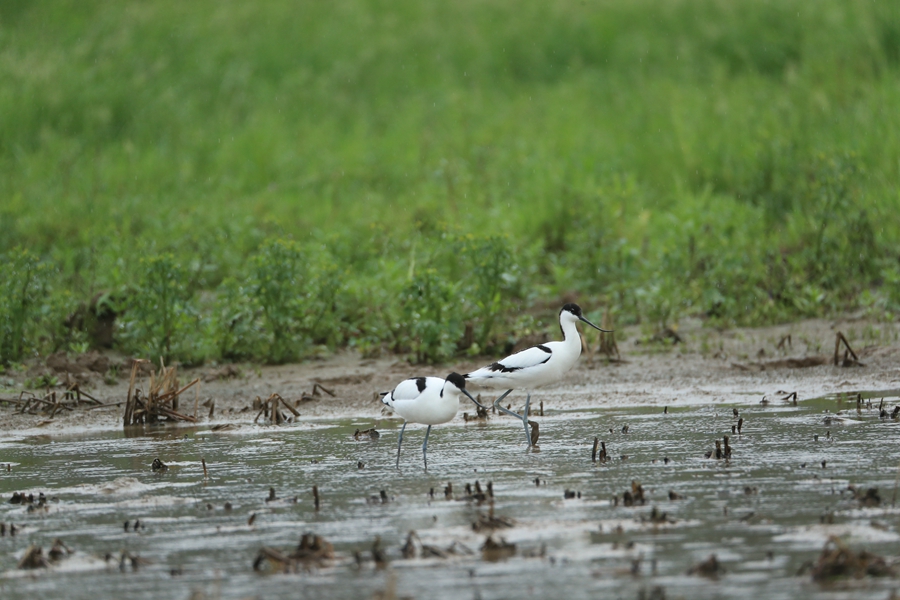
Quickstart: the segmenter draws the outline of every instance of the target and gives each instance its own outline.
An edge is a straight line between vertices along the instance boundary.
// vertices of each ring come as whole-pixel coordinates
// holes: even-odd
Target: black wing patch
[[[488,369],[493,372],[500,372],[504,373],[509,372],[513,372],[521,369],[521,367],[508,367],[498,362],[495,362],[488,366]]]
[[[544,352],[548,355],[544,360],[527,366],[508,366],[498,362],[493,363],[486,368],[490,371],[493,372],[507,373],[516,371],[546,363],[552,355],[552,350],[544,345],[538,345],[531,348],[533,349],[537,349]]]
[[[424,377],[416,377],[415,379],[418,391],[420,393],[424,391],[426,387],[426,378]]]
[[[549,361],[550,357],[549,354],[546,359],[534,364],[527,367],[512,367],[504,365],[498,362],[493,363],[487,367],[489,371],[495,372],[506,373],[513,372],[527,368],[533,367],[539,364],[543,364]],[[544,349],[549,353],[550,353],[550,349]]]

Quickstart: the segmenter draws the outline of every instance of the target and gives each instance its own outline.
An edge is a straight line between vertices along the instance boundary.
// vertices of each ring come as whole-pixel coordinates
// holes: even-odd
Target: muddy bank
[[[636,327],[619,330],[620,362],[609,362],[604,354],[586,352],[565,381],[534,394],[533,407],[543,401],[545,410],[565,410],[615,406],[665,405],[678,406],[720,402],[759,403],[764,396],[775,401],[784,393],[796,392],[803,399],[832,393],[900,388],[900,326],[850,318],[838,320],[814,320],[763,328],[718,331],[702,327],[700,322],[688,321],[661,342],[653,342]],[[202,380],[180,399],[181,412],[197,416],[200,422],[252,424],[259,411],[252,407],[257,396],[264,400],[275,392],[296,406],[300,419],[358,417],[377,419],[389,416],[376,395],[407,377],[469,371],[497,357],[463,360],[443,366],[416,366],[396,357],[365,359],[352,352],[343,352],[325,359],[283,366],[228,365],[179,370],[179,381]],[[0,435],[20,435],[31,430],[108,429],[121,427],[129,381],[124,367],[117,378],[102,374],[105,366],[123,363],[120,356],[68,359],[54,358],[30,365],[28,371],[0,376],[0,398],[17,398],[28,380],[45,373],[61,381],[79,381],[82,388],[107,407],[84,407],[55,414],[21,414],[13,404],[0,408]],[[837,331],[843,331],[859,361],[848,359],[850,366],[834,366],[832,359]],[[524,403],[524,395],[511,395],[513,406]],[[145,389],[150,382],[145,375],[136,382]]]
[[[900,420],[882,416],[876,401],[837,417],[835,398],[819,398],[788,404],[678,407],[638,406],[551,413],[534,419],[542,425],[539,446],[527,449],[518,423],[493,417],[487,424],[456,422],[436,427],[429,440],[429,468],[425,472],[421,447],[425,427],[408,427],[397,467],[398,422],[380,422],[380,436],[354,434],[372,423],[366,418],[307,420],[284,427],[154,427],[0,438],[4,464],[0,472],[0,591],[2,598],[68,597],[193,598],[303,597],[376,598],[690,598],[705,599],[888,598],[897,585],[900,506],[896,505]],[[890,396],[884,404],[896,408],[898,397]]]

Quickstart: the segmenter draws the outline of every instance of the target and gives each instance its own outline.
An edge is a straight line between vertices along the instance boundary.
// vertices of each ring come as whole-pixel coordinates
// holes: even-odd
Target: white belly
[[[452,420],[457,415],[459,404],[458,398],[440,398],[436,400],[422,401],[417,400],[405,401],[401,400],[394,403],[394,412],[409,422],[431,425],[443,424]]]

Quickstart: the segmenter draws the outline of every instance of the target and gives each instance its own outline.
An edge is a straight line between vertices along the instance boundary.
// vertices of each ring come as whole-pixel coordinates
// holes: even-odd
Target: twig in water
[[[335,396],[334,392],[326,388],[320,384],[316,382],[313,386],[313,392],[312,390],[313,395],[318,395],[318,389],[324,392],[333,398]]]
[[[851,347],[848,341],[842,332],[838,331],[836,334],[835,348],[833,360],[834,366],[838,366],[840,364],[845,367],[854,366],[863,366],[858,357]],[[840,349],[842,342],[846,350],[844,353],[843,361],[840,361]]]

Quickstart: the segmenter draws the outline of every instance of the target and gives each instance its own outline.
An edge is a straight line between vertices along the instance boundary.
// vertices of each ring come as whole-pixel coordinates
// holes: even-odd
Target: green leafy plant
[[[190,273],[176,257],[167,253],[140,258],[137,267],[138,272],[135,286],[129,293],[121,329],[120,337],[126,349],[139,355],[157,359],[161,357],[167,361],[175,360],[190,363],[201,359],[205,352],[206,334],[201,328],[201,319],[190,283]]]
[[[41,345],[40,339],[47,326],[47,316],[50,311],[49,266],[27,250],[16,248],[0,256],[1,265],[0,270],[0,364],[6,364],[23,359],[29,352],[39,350]]]
[[[297,243],[290,240],[277,239],[265,243],[251,260],[252,270],[250,292],[259,308],[267,336],[266,359],[271,362],[278,363],[299,359],[310,343],[303,329],[305,290],[307,272],[305,256]]]
[[[213,327],[218,355],[227,360],[237,361],[246,360],[263,360],[266,355],[267,342],[264,328],[261,322],[261,309],[247,282],[229,276],[217,287],[213,323]]]
[[[25,388],[30,389],[42,389],[56,387],[60,385],[60,381],[59,378],[51,374],[43,374],[27,380],[24,383]]]
[[[520,277],[518,267],[513,258],[513,254],[507,238],[499,236],[479,236],[468,235],[460,237],[459,259],[465,267],[462,279],[462,287],[466,300],[472,307],[471,313],[475,323],[474,342],[482,352],[489,348],[493,341],[492,337],[497,319],[503,310],[509,310],[512,305],[510,301],[518,294]]]
[[[458,292],[459,284],[447,281],[433,268],[421,269],[401,294],[401,311],[404,316],[404,321],[401,325],[401,338],[412,353],[416,363],[431,363],[448,359],[456,353],[458,344],[464,332],[464,324],[457,310],[460,299]]]
[[[344,281],[352,276],[350,269],[342,268],[328,251],[322,250],[309,262],[309,273],[305,290],[305,304],[303,328],[308,334],[313,343],[327,346],[332,348],[342,345],[347,336],[348,327],[343,317],[345,308],[344,289]]]

